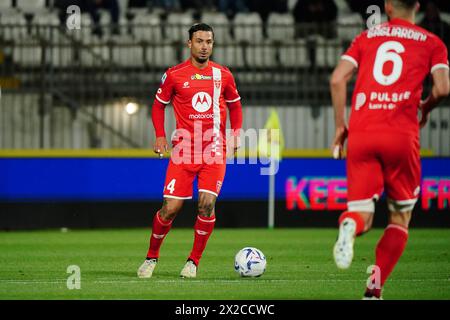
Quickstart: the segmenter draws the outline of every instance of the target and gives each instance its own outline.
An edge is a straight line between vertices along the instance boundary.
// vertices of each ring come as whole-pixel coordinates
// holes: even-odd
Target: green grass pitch
[[[374,230],[356,240],[354,262],[349,270],[342,271],[335,267],[332,256],[332,249],[337,233],[337,229],[216,229],[211,237],[200,265],[197,279],[179,279],[179,273],[192,246],[193,230],[173,228],[167,237],[161,251],[160,261],[151,279],[137,279],[136,271],[146,255],[150,230],[138,229],[119,230],[59,231],[0,232],[0,299],[127,299],[182,300],[215,299],[237,300],[242,299],[361,299],[368,275],[365,270],[373,263],[375,246],[381,234],[381,229]],[[450,299],[450,229],[412,229],[405,253],[385,286],[384,299]],[[253,246],[263,250],[268,260],[266,272],[261,278],[240,278],[233,268],[234,256],[238,250],[246,246]],[[71,265],[79,265],[81,273],[81,289],[67,289],[67,268]]]

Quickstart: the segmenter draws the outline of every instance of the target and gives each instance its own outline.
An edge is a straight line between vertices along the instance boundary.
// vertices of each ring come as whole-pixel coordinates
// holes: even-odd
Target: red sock
[[[365,228],[365,224],[364,220],[358,212],[352,212],[346,211],[341,214],[339,218],[339,225],[341,224],[344,219],[349,218],[353,219],[355,221],[356,225],[356,235],[358,235],[362,234]]]
[[[147,258],[158,258],[161,245],[165,237],[169,231],[172,225],[172,221],[164,221],[159,214],[159,210],[155,215],[153,221],[153,225],[149,248],[147,255]]]
[[[208,240],[214,228],[215,222],[215,216],[207,217],[198,215],[196,222],[194,226],[195,233],[194,234],[194,242],[192,250],[189,257],[198,267],[199,261],[206,246]]]
[[[408,238],[408,229],[402,226],[394,224],[389,224],[386,228],[383,235],[377,245],[376,250],[376,261],[375,265],[379,267],[380,273],[380,288],[368,289],[366,290],[366,294],[373,295],[377,297],[381,297],[381,289],[387,279],[391,273],[405,249]]]

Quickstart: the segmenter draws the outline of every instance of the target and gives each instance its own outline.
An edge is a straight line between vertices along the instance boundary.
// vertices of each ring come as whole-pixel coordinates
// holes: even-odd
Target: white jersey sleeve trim
[[[343,60],[344,60],[351,62],[357,69],[358,67],[358,62],[352,57],[348,55],[342,55],[341,58]]]
[[[225,100],[226,103],[231,103],[241,100],[241,97],[239,97],[233,100]]]
[[[169,101],[165,101],[158,97],[158,95],[155,95],[156,99],[162,103],[164,104],[168,104],[171,102]]]
[[[432,73],[437,70],[440,69],[449,69],[449,66],[448,65],[443,63],[439,63],[439,64],[434,65],[431,69],[430,73]]]

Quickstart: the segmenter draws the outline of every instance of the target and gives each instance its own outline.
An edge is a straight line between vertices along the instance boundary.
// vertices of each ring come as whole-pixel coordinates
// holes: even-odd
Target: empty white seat
[[[364,27],[362,18],[359,13],[354,13],[350,14],[344,15],[339,15],[337,22],[338,27],[337,29],[339,39],[350,41],[360,33],[362,32]]]
[[[245,51],[246,57],[247,66],[252,67],[274,67],[278,65],[277,61],[276,52],[276,48],[269,44],[264,45],[252,45],[247,47]]]
[[[289,67],[305,67],[311,65],[308,57],[308,53],[306,47],[306,41],[302,39],[303,40],[297,40],[296,42],[284,43],[279,47],[279,51],[280,63],[282,66]]]
[[[39,12],[46,9],[45,4],[45,0],[31,0],[33,1],[27,0],[17,0],[17,8],[18,8],[23,12],[30,13],[34,13]]]
[[[189,38],[188,33],[189,28],[193,25],[194,21],[191,13],[187,12],[188,13],[173,13],[169,14],[168,18],[167,18],[165,39],[169,40],[186,42]]]
[[[63,67],[72,66],[76,60],[75,53],[73,47],[69,45],[57,45],[52,47],[50,51],[46,54],[46,63],[50,64],[56,67]]]
[[[212,60],[222,65],[229,67],[244,67],[244,59],[243,50],[241,46],[235,45],[219,46],[219,45],[214,48]]]
[[[14,47],[13,54],[13,61],[18,64],[22,66],[37,66],[41,65],[42,54],[42,50],[40,46],[35,42],[22,42],[21,44]]]
[[[143,49],[141,46],[128,44],[123,46],[122,45],[114,46],[112,49],[112,61],[116,64],[121,66],[136,67],[142,67],[144,64],[143,53]]]
[[[209,25],[213,28],[215,37],[215,42],[221,44],[230,43],[232,40],[230,33],[230,26],[229,21],[225,14],[220,12],[204,12],[202,16],[202,22],[203,22]]]
[[[261,18],[258,13],[239,13],[235,15],[234,24],[234,28],[235,40],[240,41],[247,41],[253,43],[257,43],[263,40],[262,26],[262,22]]]
[[[7,16],[7,15],[16,13],[18,10],[18,9],[13,7],[12,4],[12,0],[0,0],[0,14],[1,12],[0,19],[1,22],[2,16]]]
[[[146,63],[150,66],[168,68],[175,65],[179,63],[176,57],[173,47],[169,45],[159,45],[157,46],[148,46],[145,53]]]
[[[82,66],[98,66],[108,64],[111,59],[110,54],[110,50],[108,46],[104,44],[95,44],[87,46],[87,48],[82,50],[81,55]]]
[[[160,42],[162,39],[160,21],[159,15],[149,14],[139,14],[134,17],[132,27],[134,36],[138,40],[144,40],[154,42]]]
[[[292,14],[286,13],[287,14],[275,13],[271,13],[268,19],[268,35],[269,39],[282,41],[285,40],[290,40],[294,38],[295,29],[295,22]]]
[[[445,22],[450,24],[450,13],[444,12],[443,13],[441,10],[440,15],[441,20]],[[416,20],[419,21],[421,20]]]
[[[336,66],[343,52],[343,47],[342,49],[341,43],[338,39],[328,40],[318,37],[316,44],[316,65],[323,67],[332,67]]]

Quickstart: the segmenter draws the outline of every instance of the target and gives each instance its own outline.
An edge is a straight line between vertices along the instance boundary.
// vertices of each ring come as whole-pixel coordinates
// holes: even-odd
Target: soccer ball
[[[265,271],[266,267],[266,258],[264,254],[259,249],[252,247],[245,247],[238,252],[235,257],[235,271],[239,273],[243,277],[258,277],[262,275]]]

